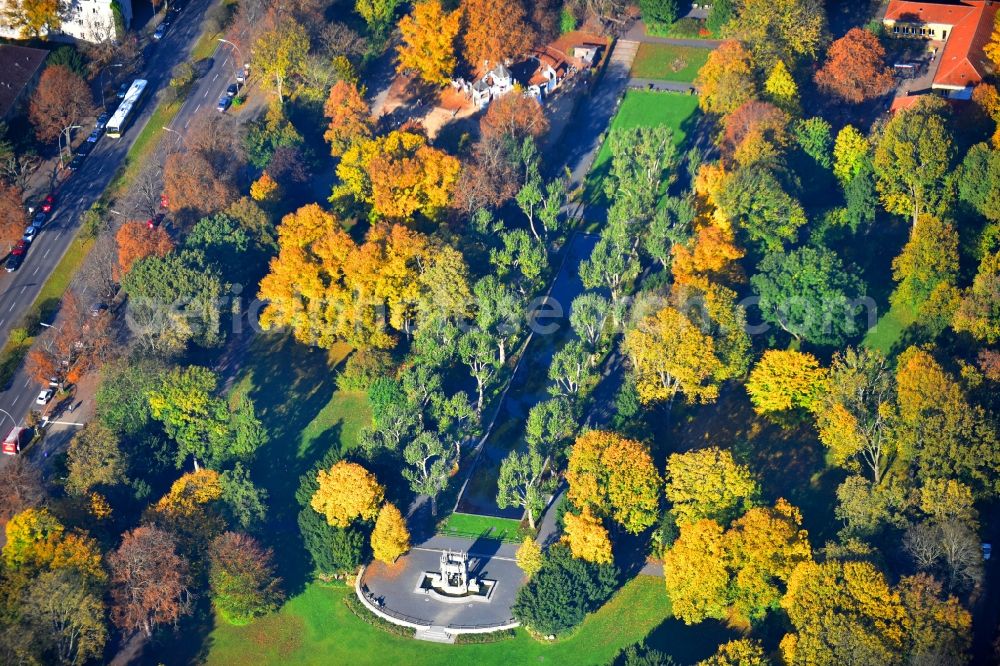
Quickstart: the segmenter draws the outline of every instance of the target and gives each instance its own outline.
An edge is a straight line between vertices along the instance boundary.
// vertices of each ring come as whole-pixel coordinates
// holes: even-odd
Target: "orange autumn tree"
[[[439,0],[425,0],[414,4],[412,13],[402,18],[398,24],[403,43],[397,47],[397,72],[414,71],[422,79],[429,84],[437,86],[446,86],[450,80],[456,65],[454,44],[460,28],[460,11],[445,12]]]
[[[150,256],[165,256],[174,249],[174,244],[169,235],[163,227],[159,226],[150,229],[147,224],[139,221],[128,221],[121,226],[117,232],[115,237],[118,248],[118,262],[114,269],[115,280],[121,281],[128,273],[136,262]]]
[[[828,51],[826,60],[822,68],[816,72],[815,80],[820,89],[847,103],[857,103],[876,98],[886,93],[893,85],[893,76],[885,61],[886,54],[877,36],[870,31],[854,27],[845,36],[833,42]]]
[[[399,130],[382,137],[356,142],[347,149],[336,169],[340,184],[334,188],[331,202],[347,196],[372,206],[372,217],[409,221],[417,212],[433,220],[450,203],[452,192],[458,180],[461,165],[457,159],[428,145],[426,137],[414,132]]]
[[[503,4],[492,0],[462,0],[460,7],[462,12],[463,24],[463,57],[473,70],[491,69],[498,64],[504,63],[527,51],[534,43],[535,36],[527,21],[525,8],[520,0],[512,0]]]
[[[363,92],[354,84],[345,80],[341,80],[332,86],[324,108],[324,116],[330,119],[324,138],[331,146],[331,155],[340,156],[355,142],[370,138],[372,134],[372,125],[370,108],[363,97]]]
[[[622,525],[629,533],[638,534],[657,520],[662,481],[647,447],[639,442],[622,437],[612,432],[594,430],[581,435],[576,441],[571,451],[566,476],[569,486],[568,496],[575,506],[590,510],[597,516],[608,517]]]

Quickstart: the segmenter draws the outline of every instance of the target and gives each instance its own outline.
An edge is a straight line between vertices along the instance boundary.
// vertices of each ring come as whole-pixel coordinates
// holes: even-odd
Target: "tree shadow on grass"
[[[673,657],[678,664],[691,664],[710,657],[715,651],[718,645],[740,637],[739,633],[727,627],[717,620],[707,620],[695,625],[687,625],[677,618],[666,619],[646,636],[645,642],[648,647],[660,650]]]

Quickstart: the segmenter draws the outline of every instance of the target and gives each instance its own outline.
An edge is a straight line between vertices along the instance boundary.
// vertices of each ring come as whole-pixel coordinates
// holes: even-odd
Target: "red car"
[[[41,211],[45,213],[50,213],[54,205],[55,201],[54,194],[50,194],[46,196],[42,203],[40,207]]]

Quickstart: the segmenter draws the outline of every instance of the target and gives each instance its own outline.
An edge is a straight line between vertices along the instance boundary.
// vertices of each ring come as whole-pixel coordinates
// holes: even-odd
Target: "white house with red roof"
[[[919,2],[908,0],[890,0],[882,22],[888,34],[894,37],[920,39],[943,43],[943,49],[932,79],[932,88],[946,92],[950,96],[963,97],[971,93],[971,88],[982,82],[991,65],[984,53],[984,47],[989,41],[1000,4],[999,0],[959,0],[955,2]]]

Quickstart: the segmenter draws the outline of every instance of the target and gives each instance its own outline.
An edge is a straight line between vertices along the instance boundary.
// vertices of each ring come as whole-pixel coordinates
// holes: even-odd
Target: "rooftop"
[[[45,50],[16,45],[0,44],[0,118],[6,118],[27,84],[32,81],[42,66],[49,52]]]
[[[959,89],[982,82],[988,66],[988,61],[983,50],[990,37],[1000,2],[992,0],[961,0],[957,2],[917,2],[909,0],[891,0],[885,14],[885,21],[945,25],[951,27],[948,33],[939,66],[933,80],[933,87],[953,89]]]

